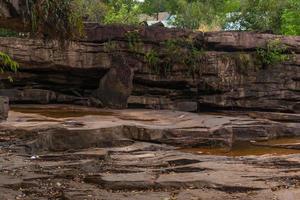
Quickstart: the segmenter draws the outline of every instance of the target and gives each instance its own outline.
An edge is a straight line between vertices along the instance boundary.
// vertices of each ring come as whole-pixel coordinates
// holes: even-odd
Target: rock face
[[[0,96],[0,121],[5,120],[6,120],[8,116],[9,106],[9,99],[6,97],[4,97]]]
[[[69,43],[62,51],[55,42],[45,42],[38,40],[14,38],[0,38],[0,50],[8,53],[21,64],[20,72],[14,76],[15,81],[11,83],[2,77],[2,87],[7,89],[0,90],[0,94],[10,97],[12,103],[65,103],[91,105],[96,101],[98,105],[109,107],[132,107],[170,109],[190,111],[225,109],[246,109],[262,111],[269,111],[300,112],[300,67],[300,37],[285,37],[276,35],[245,32],[215,32],[211,33],[191,32],[179,29],[168,29],[161,27],[101,26],[93,24],[87,24],[87,37],[79,41]],[[293,52],[293,58],[287,61],[264,67],[257,59],[257,48],[264,48],[269,42],[280,40],[285,47],[287,53]],[[192,49],[197,51],[196,55],[186,53]],[[39,95],[35,95],[38,90]]]

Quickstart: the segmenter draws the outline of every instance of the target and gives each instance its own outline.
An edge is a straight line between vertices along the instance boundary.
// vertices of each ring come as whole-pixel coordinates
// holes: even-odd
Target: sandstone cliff
[[[104,26],[89,24],[86,31],[86,38],[66,44],[63,49],[56,42],[19,38],[0,38],[0,50],[6,52],[19,62],[21,66],[20,71],[14,76],[14,82],[9,82],[3,74],[0,95],[9,96],[11,103],[66,103],[123,108],[127,106],[134,107],[196,111],[211,109],[233,109],[296,112],[300,112],[300,37],[286,37],[268,34],[245,32],[214,32],[208,33],[194,32],[178,29],[167,29],[159,27]],[[281,62],[264,65],[257,57],[257,50],[266,48],[267,44],[277,40],[284,46],[284,51],[291,59]]]

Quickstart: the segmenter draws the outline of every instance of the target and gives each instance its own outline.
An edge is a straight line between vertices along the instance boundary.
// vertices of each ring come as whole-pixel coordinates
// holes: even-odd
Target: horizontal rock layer
[[[88,24],[85,38],[80,41],[66,43],[63,48],[56,42],[16,38],[0,38],[0,50],[6,52],[19,62],[21,66],[20,70],[14,77],[13,84],[6,80],[6,76],[2,75],[2,87],[0,95],[9,96],[12,103],[68,103],[115,107],[104,102],[114,102],[118,108],[126,106],[126,99],[130,107],[169,109],[189,111],[195,111],[211,109],[246,109],[271,111],[300,112],[300,54],[300,37],[285,37],[276,35],[247,32],[216,32],[208,33],[194,32],[178,29],[168,29],[160,27],[104,26]],[[257,48],[264,48],[266,44],[277,39],[286,47],[287,53],[293,53],[292,60],[268,66],[263,66],[257,62],[256,54]],[[179,53],[169,52],[170,48],[167,44],[174,41],[186,43],[176,47]],[[199,54],[195,57],[186,57],[185,53],[189,47],[197,50]],[[157,63],[151,63],[151,56],[158,59]],[[118,82],[118,86],[107,86],[114,81]],[[108,73],[112,69],[118,72]],[[120,76],[115,78],[108,74]],[[193,63],[188,65],[184,62]]]
[[[164,110],[160,111],[141,109],[112,110],[60,105],[48,105],[44,106],[40,105],[23,105],[21,106],[13,107],[6,122],[2,122],[0,127],[4,134],[9,136],[14,135],[23,134],[25,138],[33,140],[35,142],[25,145],[31,148],[30,152],[47,150],[54,151],[64,151],[72,149],[80,149],[92,147],[100,147],[123,146],[131,144],[135,141],[141,141],[185,147],[202,146],[224,146],[231,147],[235,142],[246,141],[256,141],[267,140],[282,137],[291,137],[300,135],[299,114],[271,113],[256,112],[246,113],[242,113],[233,115],[229,113],[209,114],[199,114],[195,113]]]

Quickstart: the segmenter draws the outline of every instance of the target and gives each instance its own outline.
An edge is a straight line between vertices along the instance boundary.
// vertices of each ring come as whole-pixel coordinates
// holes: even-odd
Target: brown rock
[[[9,110],[9,99],[6,97],[0,96],[0,121],[5,120],[7,119]]]
[[[127,108],[127,101],[132,92],[133,86],[133,78],[134,74],[133,67],[127,65],[127,63],[122,57],[120,58],[115,57],[115,59],[119,59],[119,65],[116,66],[111,68],[107,74],[100,80],[99,88],[94,92],[94,96],[98,98],[101,102],[103,106],[111,108]]]
[[[291,37],[249,32],[229,32],[195,33],[179,29],[168,29],[161,27],[141,27],[112,25],[108,26],[103,26],[95,24],[87,24],[87,37],[81,41],[69,43],[64,50],[61,50],[56,42],[45,43],[39,40],[11,38],[0,38],[0,50],[6,52],[21,64],[20,74],[15,77],[13,83],[4,82],[3,87],[26,91],[29,88],[52,91],[61,96],[53,99],[53,103],[76,103],[92,105],[102,105],[112,107],[126,107],[127,103],[129,107],[137,107],[163,109],[181,109],[191,111],[200,110],[243,109],[261,111],[300,112],[299,96],[300,80],[299,37]],[[143,55],[151,49],[159,54],[163,52],[163,43],[168,40],[178,40],[186,39],[200,49],[204,49],[198,64],[194,65],[195,71],[192,77],[189,73],[190,67],[181,63],[172,63],[171,70],[167,75],[157,75]],[[278,38],[287,46],[289,51],[295,52],[294,59],[263,68],[256,58],[256,47],[263,47],[268,41]],[[31,96],[23,96],[18,96],[18,103],[28,101]],[[134,45],[127,34],[133,33],[138,35]],[[138,52],[129,47],[133,45],[139,46]],[[92,99],[94,90],[99,91],[94,93],[96,98]],[[182,49],[184,54],[184,47],[180,46],[178,50]],[[33,103],[36,97],[32,96]],[[163,56],[158,57],[163,60]]]

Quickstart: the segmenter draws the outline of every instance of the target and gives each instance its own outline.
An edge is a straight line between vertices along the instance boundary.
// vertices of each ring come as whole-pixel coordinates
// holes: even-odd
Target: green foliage
[[[209,27],[216,26],[221,23],[221,16],[224,4],[224,0],[216,0],[212,1],[201,0],[197,1],[194,1],[183,3],[181,8],[176,14],[176,18],[175,23],[178,27],[194,29],[198,29],[201,26],[205,26]]]
[[[159,67],[160,59],[158,53],[152,49],[145,54],[145,59],[147,63],[149,66],[150,67],[157,73],[159,73]]]
[[[165,0],[145,0],[143,4],[142,5],[142,11],[147,14],[151,15],[156,13],[161,12],[165,10],[165,8],[167,1]]]
[[[178,40],[168,40],[163,43],[159,51],[152,49],[145,54],[144,58],[147,63],[155,73],[162,76],[166,76],[171,73],[173,66],[177,65],[181,66],[187,69],[187,75],[194,77],[200,73],[201,68],[206,62],[206,58],[205,53],[202,49],[200,50],[196,48],[193,44],[193,42],[186,39],[180,39]]]
[[[219,23],[220,19],[221,19],[219,15],[223,12],[224,0],[216,0],[212,1],[206,0],[193,0],[195,1],[187,0],[145,0],[142,6],[143,12],[150,15],[154,15],[160,12],[166,11],[176,16],[174,23],[176,26],[184,28],[197,29],[201,26],[199,25],[213,26]]]
[[[236,28],[243,30],[271,31],[277,34],[298,35],[300,34],[300,0],[240,0],[239,4],[238,4],[228,11],[230,15],[227,22],[239,25]]]
[[[290,0],[290,7],[287,9],[285,9],[281,17],[282,22],[281,29],[281,33],[287,35],[300,35],[300,0]]]
[[[193,77],[201,72],[201,67],[207,63],[207,58],[203,49],[200,50],[198,49],[194,46],[192,46],[189,50],[186,56],[184,61],[186,66],[188,66],[188,74],[192,76]]]
[[[168,61],[171,62],[175,63],[180,61],[182,60],[181,55],[182,57],[181,46],[181,40],[174,40],[170,39],[170,40],[165,41],[163,45],[164,45],[163,53]]]
[[[246,74],[249,70],[258,70],[262,67],[260,66],[261,62],[257,63],[256,55],[253,55],[253,53],[240,52],[236,52],[231,56],[235,63],[236,68],[237,66],[237,71],[242,74]]]
[[[0,37],[18,37],[19,35],[19,33],[8,29],[0,28]]]
[[[8,71],[17,72],[18,68],[19,68],[19,64],[13,60],[6,54],[0,51],[0,72],[3,73]],[[8,76],[9,80],[12,81],[12,80],[11,76]]]
[[[300,35],[300,0],[145,0],[142,6],[143,12],[151,15],[155,15],[159,12],[166,11],[176,16],[174,24],[180,27],[185,28],[196,29],[206,27],[206,30],[215,30],[220,27],[229,30],[238,30],[272,31],[277,34],[294,35]]]
[[[258,48],[257,51],[257,56],[262,65],[265,66],[275,65],[283,62],[288,61],[291,59],[291,56],[287,55],[286,53],[287,49],[285,45],[283,45],[279,39],[268,41],[265,48]]]
[[[79,5],[73,0],[25,0],[28,8],[25,18],[32,26],[32,32],[39,35],[42,35],[47,38],[52,38],[59,39],[63,40],[77,37],[83,35],[83,23],[82,19],[83,17],[79,11],[78,13]]]
[[[23,11],[25,21],[32,26],[32,32],[37,35],[41,35],[47,38],[54,39],[73,39],[83,35],[83,21],[91,21],[106,24],[139,24],[140,14],[147,14],[155,16],[160,12],[168,12],[176,16],[173,23],[178,27],[203,30],[203,31],[224,29],[229,30],[238,30],[271,31],[277,34],[294,35],[300,35],[300,0],[147,0],[140,2],[133,0],[24,0],[28,8]],[[5,32],[0,29],[0,35],[14,35],[14,32]]]
[[[74,2],[76,6],[76,10],[75,10],[78,14],[78,15],[83,17],[85,21],[89,21],[102,23],[103,22],[106,15],[106,13],[109,8],[109,6],[103,2],[98,0],[74,0]]]
[[[132,31],[128,31],[125,36],[126,36],[126,38],[128,42],[128,44],[129,50],[137,53],[143,53],[141,52],[143,47],[141,46],[143,45],[141,41],[140,35],[138,31],[139,30],[134,30]]]
[[[105,51],[109,52],[116,51],[117,50],[119,46],[118,46],[117,42],[113,41],[109,41],[105,43],[104,46]]]
[[[99,0],[74,0],[77,6],[74,11],[78,13],[83,17],[85,21],[90,21],[107,24],[139,24],[139,14],[141,14],[140,4],[132,0],[116,0],[112,1],[106,0],[101,1]]]
[[[112,1],[107,4],[109,9],[108,10],[106,14],[103,22],[106,24],[138,24],[139,22],[139,14],[141,14],[141,10],[139,4],[138,4],[133,0],[114,0],[116,1]]]

